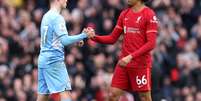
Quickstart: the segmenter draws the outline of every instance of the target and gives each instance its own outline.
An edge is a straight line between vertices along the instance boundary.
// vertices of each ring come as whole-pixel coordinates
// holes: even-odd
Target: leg
[[[139,95],[141,101],[152,101],[151,94],[151,92],[149,91],[145,92],[140,92]]]
[[[124,94],[124,91],[118,88],[112,87],[110,88],[109,101],[119,101],[117,100],[121,97],[120,96]]]
[[[38,94],[37,99],[37,101],[48,101],[48,95],[40,94]]]
[[[57,62],[50,65],[51,68],[45,70],[47,71],[44,71],[45,78],[47,85],[49,89],[48,89],[50,93],[50,94],[55,93],[59,93],[59,94],[61,101],[71,101],[70,91],[71,89],[70,79],[67,72],[65,64],[62,62]]]
[[[71,101],[71,95],[70,91],[65,91],[60,93],[61,101]]]
[[[132,86],[132,90],[138,92],[138,93],[140,100],[141,101],[152,101],[151,96],[151,68],[130,68],[129,71],[129,75],[131,82]]]
[[[37,101],[48,101],[48,98],[49,94],[48,96],[49,93],[47,85],[45,81],[44,75],[43,72],[44,69],[40,68],[38,68],[38,92]]]
[[[128,80],[129,80],[128,73],[125,68],[122,68],[117,65],[115,69],[115,70],[112,80],[112,85],[111,85],[112,87],[110,88],[109,101],[118,101],[121,95],[123,95],[125,91],[129,91],[129,90],[131,87]]]

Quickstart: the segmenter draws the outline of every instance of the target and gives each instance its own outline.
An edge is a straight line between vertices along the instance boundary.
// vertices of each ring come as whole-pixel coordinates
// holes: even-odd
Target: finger
[[[88,28],[84,28],[83,31],[86,31],[87,29]]]
[[[117,63],[122,67],[123,67],[123,62],[121,60]]]
[[[121,66],[121,61],[119,60],[117,64]]]
[[[96,36],[94,31],[92,31],[91,34],[91,38],[94,38]]]
[[[122,63],[119,64],[121,65],[119,66],[124,67],[124,64]]]
[[[93,28],[91,27],[87,27],[88,30],[93,30]]]
[[[122,67],[125,67],[126,66],[126,62],[122,61],[121,64]]]
[[[91,27],[86,28],[91,32],[93,32],[94,34],[95,30]]]
[[[94,33],[92,32],[90,32],[89,35],[90,38],[93,38],[94,37]]]
[[[82,32],[87,33],[88,31],[85,27]]]
[[[93,38],[97,35],[94,34],[92,34],[91,38]]]

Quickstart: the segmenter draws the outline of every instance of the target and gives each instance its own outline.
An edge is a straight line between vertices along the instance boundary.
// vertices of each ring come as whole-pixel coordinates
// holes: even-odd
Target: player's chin
[[[66,7],[67,6],[63,6],[62,9],[65,9]]]
[[[63,8],[66,8],[67,6],[67,4],[65,4],[64,3]]]
[[[133,5],[128,3],[128,7],[132,7]]]
[[[127,4],[129,7],[133,5],[132,4],[129,0],[127,2]]]

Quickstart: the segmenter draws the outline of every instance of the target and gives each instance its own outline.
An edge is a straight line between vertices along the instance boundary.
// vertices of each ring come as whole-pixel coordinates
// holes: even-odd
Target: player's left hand
[[[122,67],[125,67],[132,59],[132,55],[129,55],[125,57],[120,60],[119,60],[118,64]]]

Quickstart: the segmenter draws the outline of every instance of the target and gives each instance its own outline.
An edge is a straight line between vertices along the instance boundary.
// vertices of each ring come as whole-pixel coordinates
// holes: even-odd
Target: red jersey
[[[118,19],[117,24],[113,31],[110,35],[104,36],[96,36],[93,40],[98,41],[96,42],[111,44],[117,41],[117,40],[122,32],[124,37],[123,39],[122,48],[120,56],[120,59],[130,54],[133,56],[133,60],[126,66],[129,67],[151,67],[151,62],[152,64],[150,52],[155,46],[156,40],[157,27],[158,21],[156,16],[155,15],[154,11],[147,7],[144,7],[141,11],[137,12],[135,12],[130,8],[123,10],[120,15]]]

